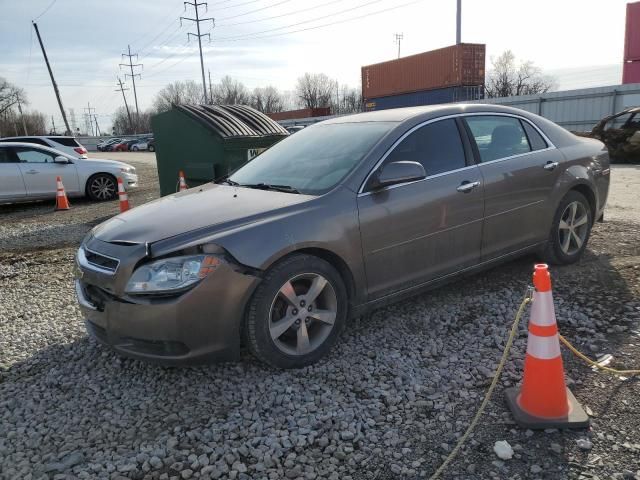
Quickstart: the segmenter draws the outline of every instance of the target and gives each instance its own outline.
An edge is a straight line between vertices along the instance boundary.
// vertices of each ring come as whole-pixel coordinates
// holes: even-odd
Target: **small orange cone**
[[[56,201],[56,205],[54,211],[63,210],[70,210],[70,204],[66,195],[66,193],[60,176],[56,177],[57,186]]]
[[[120,213],[125,212],[130,209],[127,192],[125,191],[122,179],[119,176],[118,181],[118,193],[119,197]]]
[[[187,184],[186,183],[183,171],[181,169],[179,172],[179,191],[187,190],[189,188]]]
[[[511,388],[506,390],[506,399],[517,423],[524,427],[532,429],[561,428],[583,428],[589,426],[589,418],[566,386],[551,287],[551,278],[546,264],[536,264],[533,276],[535,289],[528,330],[528,338],[524,369],[524,376],[521,389]]]

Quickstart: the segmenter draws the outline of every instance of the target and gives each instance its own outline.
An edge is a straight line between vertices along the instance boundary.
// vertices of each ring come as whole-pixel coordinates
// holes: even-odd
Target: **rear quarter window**
[[[76,140],[75,138],[71,137],[47,137],[51,142],[57,143],[66,147],[72,147],[72,148],[81,146]]]
[[[532,151],[542,150],[548,147],[547,143],[534,127],[530,125],[527,121],[521,121],[527,136]]]

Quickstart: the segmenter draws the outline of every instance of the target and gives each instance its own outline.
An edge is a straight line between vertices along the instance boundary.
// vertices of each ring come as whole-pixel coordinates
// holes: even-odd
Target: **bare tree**
[[[298,78],[296,89],[296,94],[302,107],[307,108],[314,108],[327,107],[331,105],[336,93],[337,84],[326,75],[322,73],[317,74],[305,73],[302,77]]]
[[[16,86],[9,82],[4,78],[0,76],[0,114],[1,114],[17,105],[19,102],[23,105],[29,104],[28,103],[24,90]]]
[[[213,92],[213,97],[214,103],[223,105],[240,104],[250,104],[251,96],[245,85],[229,76],[224,76],[218,84],[214,85]]]
[[[264,113],[274,113],[284,111],[285,100],[282,94],[273,86],[268,86],[263,88],[255,88],[252,93],[251,104],[252,107]]]
[[[359,112],[363,110],[362,92],[359,88],[351,88],[347,85],[343,85],[339,92],[339,96],[336,100],[335,105],[332,105],[332,112],[338,114],[340,113],[345,114]]]
[[[166,86],[157,93],[153,103],[154,109],[158,112],[166,111],[171,109],[172,105],[187,104],[198,104],[202,103],[202,92],[201,87],[194,80],[188,80],[184,81],[177,81]]]
[[[134,123],[133,127],[130,123],[126,110],[124,106],[119,106],[114,113],[112,124],[115,135],[130,135],[136,133],[144,133],[151,132],[151,121],[152,111],[144,111],[137,115],[132,115],[132,119]]]
[[[555,82],[553,78],[548,76],[544,76],[540,68],[536,66],[530,61],[518,62],[514,54],[511,50],[507,50],[496,58],[491,60],[492,68],[488,73],[488,78],[485,87],[487,98],[503,97],[544,93],[555,87]]]

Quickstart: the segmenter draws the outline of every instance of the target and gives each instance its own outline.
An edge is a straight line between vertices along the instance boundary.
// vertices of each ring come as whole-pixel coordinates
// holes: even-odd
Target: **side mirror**
[[[57,156],[54,158],[54,162],[60,164],[66,164],[70,163],[68,158],[64,156]]]
[[[426,178],[426,172],[422,164],[414,161],[397,161],[386,164],[376,173],[372,179],[371,186],[373,190],[377,190],[387,186],[419,180]]]

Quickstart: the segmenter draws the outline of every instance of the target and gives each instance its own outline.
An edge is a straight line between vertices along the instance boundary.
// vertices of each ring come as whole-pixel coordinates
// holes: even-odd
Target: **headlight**
[[[223,261],[220,257],[209,255],[190,255],[163,259],[142,266],[135,270],[126,287],[126,292],[135,294],[172,292],[186,288],[198,282],[214,271]]]
[[[135,173],[135,168],[131,167],[126,167],[128,168],[120,168],[120,171],[124,173]]]

